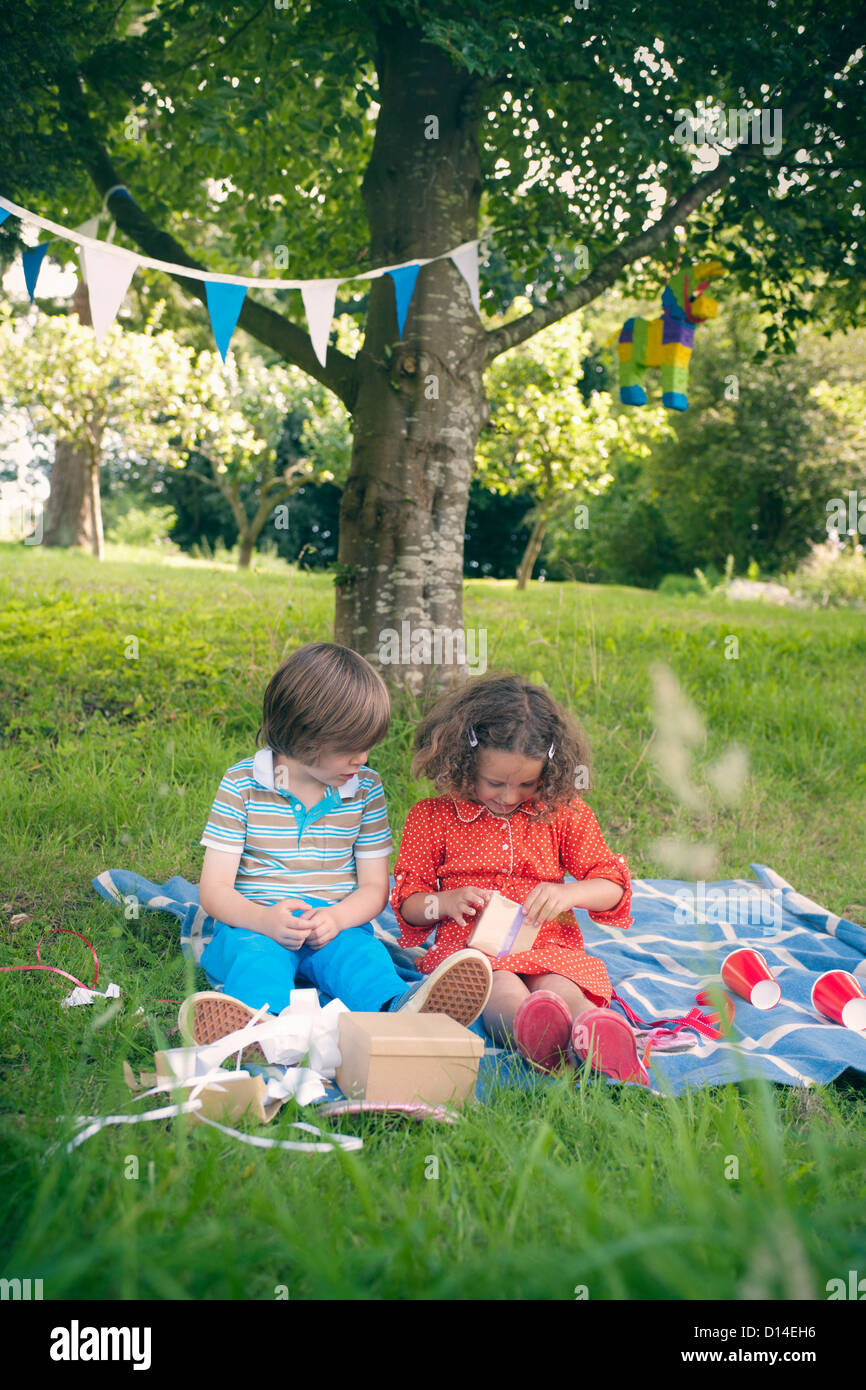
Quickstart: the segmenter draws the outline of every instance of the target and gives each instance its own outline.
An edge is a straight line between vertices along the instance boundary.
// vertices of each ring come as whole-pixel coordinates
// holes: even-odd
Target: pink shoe
[[[648,1072],[638,1055],[634,1032],[623,1019],[606,1008],[593,1007],[578,1016],[573,1025],[572,1046],[579,1066],[590,1056],[592,1067],[597,1071],[621,1081],[633,1081],[649,1086]]]
[[[572,1034],[572,1015],[563,999],[552,991],[538,989],[522,1002],[515,1015],[512,1031],[518,1050],[537,1069],[548,1072],[557,1070],[567,1060],[566,1051]]]

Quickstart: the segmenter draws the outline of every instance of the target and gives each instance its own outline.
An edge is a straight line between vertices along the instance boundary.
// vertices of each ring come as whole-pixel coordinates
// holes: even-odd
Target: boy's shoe
[[[237,999],[220,992],[205,991],[196,993],[182,1002],[178,1016],[178,1026],[185,1044],[207,1045],[245,1026],[256,1016],[269,1018],[270,1014],[263,1015],[261,1009],[255,1010]],[[258,1043],[254,1043],[244,1049],[243,1056],[266,1062],[264,1054]]]
[[[518,1050],[538,1070],[551,1072],[570,1062],[567,1051],[572,1035],[572,1015],[564,1000],[553,991],[539,990],[531,993],[520,1005],[513,1020],[512,1033]]]
[[[492,971],[487,957],[481,952],[471,949],[464,949],[451,954],[423,980],[409,987],[405,993],[391,1001],[387,1012],[444,1013],[467,1027],[480,1016],[489,998],[492,986]]]
[[[626,1021],[606,1008],[594,1007],[579,1015],[573,1024],[572,1045],[578,1067],[589,1057],[593,1069],[621,1081],[633,1081],[649,1087],[649,1077],[645,1067],[638,1055],[635,1034]]]

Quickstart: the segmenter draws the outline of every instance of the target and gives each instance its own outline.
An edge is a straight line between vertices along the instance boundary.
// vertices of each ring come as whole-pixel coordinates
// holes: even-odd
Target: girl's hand
[[[467,886],[438,895],[439,919],[450,918],[462,926],[467,925],[467,918],[470,924],[490,899],[490,891]]]
[[[264,909],[265,923],[262,929],[263,933],[271,937],[284,947],[291,950],[298,950],[306,943],[310,930],[309,923],[304,920],[309,914],[308,904],[298,899],[288,898]],[[296,917],[291,914],[298,909],[302,909],[305,917]]]
[[[532,927],[555,918],[561,913],[573,907],[573,886],[557,883],[540,883],[530,891],[523,905],[525,920]]]
[[[305,944],[312,950],[317,950],[327,944],[338,934],[341,929],[332,909],[324,907],[308,910],[300,920],[310,928]]]

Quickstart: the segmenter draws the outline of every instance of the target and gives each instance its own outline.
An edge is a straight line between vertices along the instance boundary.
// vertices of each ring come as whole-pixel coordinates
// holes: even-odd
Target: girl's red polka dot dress
[[[414,805],[407,817],[395,870],[395,884],[390,900],[401,928],[400,945],[422,946],[432,929],[410,925],[400,914],[400,906],[410,894],[447,892],[465,886],[493,889],[521,904],[539,882],[563,882],[566,872],[578,880],[600,877],[621,884],[625,893],[614,910],[588,912],[593,921],[628,928],[634,921],[630,915],[631,881],[625,858],[609,852],[592,811],[579,797],[562,806],[551,822],[538,821],[539,805],[528,800],[507,818],[495,816],[481,804],[449,797],[428,798]],[[586,955],[581,932],[571,911],[542,926],[531,951],[490,959],[492,969],[527,975],[554,972],[575,981],[596,1004],[610,1004],[611,984],[602,960]],[[466,946],[474,924],[460,925],[448,918],[436,925],[435,942],[418,967],[424,973],[430,973],[445,957]]]

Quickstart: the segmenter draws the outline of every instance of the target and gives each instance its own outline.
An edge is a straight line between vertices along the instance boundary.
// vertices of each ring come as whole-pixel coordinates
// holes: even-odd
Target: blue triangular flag
[[[0,225],[9,216],[12,214],[6,209],[0,208]]]
[[[23,252],[22,259],[25,281],[31,303],[33,303],[36,285],[44,257],[50,243],[45,242]]]
[[[206,298],[215,340],[224,363],[228,349],[241,309],[246,292],[245,286],[219,282],[206,281]]]
[[[402,339],[403,329],[420,267],[417,263],[400,267],[388,272],[394,281],[396,310],[399,334]]]

